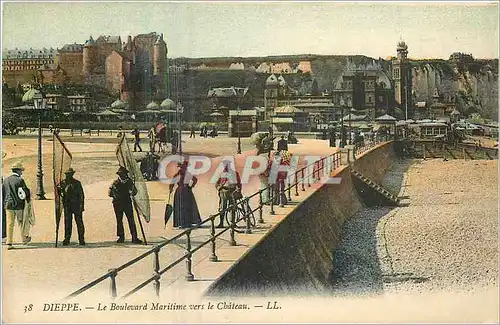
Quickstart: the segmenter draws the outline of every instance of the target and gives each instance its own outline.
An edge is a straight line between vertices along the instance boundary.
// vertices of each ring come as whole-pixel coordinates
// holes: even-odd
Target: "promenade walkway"
[[[157,244],[178,234],[181,230],[173,229],[170,220],[165,230],[163,224],[163,214],[168,195],[168,185],[157,182],[147,182],[151,201],[151,221],[143,225],[149,245],[116,244],[115,230],[116,224],[110,200],[107,196],[107,190],[114,177],[118,165],[114,156],[114,144],[79,144],[68,142],[68,147],[74,154],[75,177],[82,181],[86,195],[84,218],[87,246],[77,247],[76,228],[71,246],[54,248],[54,227],[52,189],[48,176],[50,168],[46,168],[45,185],[48,201],[35,201],[36,223],[32,233],[33,242],[28,245],[16,245],[16,249],[3,253],[3,269],[4,289],[14,299],[23,299],[27,296],[50,294],[50,299],[60,299],[98,277],[145,252]],[[185,281],[186,269],[184,260],[161,277],[161,297],[172,297],[186,294],[191,291],[199,298],[208,286],[272,228],[297,204],[310,195],[320,185],[314,184],[299,192],[299,197],[292,192],[292,202],[283,208],[275,207],[276,214],[271,217],[268,206],[264,207],[263,214],[264,223],[258,223],[252,234],[236,234],[237,246],[229,246],[229,231],[216,240],[218,262],[209,262],[210,244],[194,253],[192,269],[195,281],[189,282]],[[120,273],[116,280],[119,297],[153,274],[153,257],[149,257]],[[218,196],[213,184],[208,184],[208,176],[201,176],[194,190],[203,219],[217,212]],[[299,145],[290,145],[290,151],[295,155],[309,155],[326,156],[339,149],[328,147],[328,142],[304,139]],[[205,141],[186,139],[185,152],[199,152],[203,149],[213,155],[219,151],[224,155],[231,154],[232,148],[220,147],[217,140],[209,139]],[[181,238],[161,250],[159,257],[161,267],[183,256],[186,252],[186,238]],[[209,239],[211,227],[205,226],[192,231],[191,243],[193,247]],[[109,293],[109,279],[84,293],[81,297],[107,297]],[[33,174],[35,157],[27,156],[23,160],[28,172],[26,176],[29,185],[34,191],[35,185]],[[250,195],[259,189],[258,179],[254,177],[243,188],[243,195]],[[246,156],[254,154],[254,150],[248,150],[236,157],[237,170],[242,167]],[[50,146],[44,140],[44,166],[51,166]],[[144,295],[153,297],[154,292],[152,284],[138,292],[139,297]],[[34,140],[22,139],[24,154],[30,154],[28,149]],[[221,161],[221,156],[212,157],[212,170]],[[14,157],[10,156],[3,168],[5,173]],[[125,221],[126,241],[130,239]],[[251,205],[254,209],[258,203],[252,200]],[[63,236],[62,226],[59,237]]]

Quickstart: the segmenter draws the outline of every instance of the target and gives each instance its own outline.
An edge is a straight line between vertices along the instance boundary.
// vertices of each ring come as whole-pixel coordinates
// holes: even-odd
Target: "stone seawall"
[[[208,288],[205,294],[210,296],[219,295],[250,295],[262,293],[271,294],[275,293],[288,294],[300,291],[319,292],[330,290],[331,284],[333,252],[340,241],[342,226],[347,219],[361,209],[363,205],[352,182],[349,167],[343,166],[335,171],[333,176],[341,177],[341,184],[325,184],[299,205],[228,270]],[[379,181],[395,157],[392,143],[386,143],[374,148],[358,158],[355,164],[356,168],[367,176]]]

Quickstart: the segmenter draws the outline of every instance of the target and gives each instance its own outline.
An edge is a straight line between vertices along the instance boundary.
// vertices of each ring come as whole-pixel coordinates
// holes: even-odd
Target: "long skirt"
[[[200,215],[194,195],[191,188],[185,186],[181,186],[176,189],[174,196],[174,221],[173,223],[174,227],[182,227],[184,228],[201,223],[201,219]]]

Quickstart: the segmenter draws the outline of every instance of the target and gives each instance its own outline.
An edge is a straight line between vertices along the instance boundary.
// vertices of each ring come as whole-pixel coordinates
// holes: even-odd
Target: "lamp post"
[[[37,179],[37,183],[36,200],[45,200],[43,182],[42,157],[42,137],[41,118],[42,112],[46,106],[46,100],[41,92],[34,93],[33,99],[35,108],[38,112],[38,160]]]
[[[182,121],[181,121],[184,109],[181,103],[179,102],[178,101],[177,108],[177,112],[178,116],[177,120],[178,124],[178,149],[179,155],[182,155],[182,143],[181,139],[182,129],[181,131],[182,125]]]
[[[241,110],[238,104],[237,111],[237,129],[238,137],[237,150],[237,154],[241,154],[241,144],[240,127],[240,114]]]
[[[345,144],[344,127],[344,105],[345,103],[343,97],[340,97],[341,113],[341,131],[340,138],[341,136],[340,143],[340,147],[343,148],[344,148]]]
[[[352,145],[352,132],[351,125],[352,115],[354,111],[351,107],[349,110],[349,145]]]

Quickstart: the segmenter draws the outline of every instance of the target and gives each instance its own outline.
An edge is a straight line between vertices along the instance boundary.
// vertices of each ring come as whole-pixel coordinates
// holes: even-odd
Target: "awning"
[[[98,113],[95,115],[102,116],[116,116],[121,115],[110,110],[105,110],[103,111]]]
[[[255,110],[230,110],[229,113],[230,116],[255,116],[257,115],[257,111]]]
[[[272,121],[273,124],[292,124],[294,123],[293,118],[287,117],[275,117],[277,118],[273,118]]]

